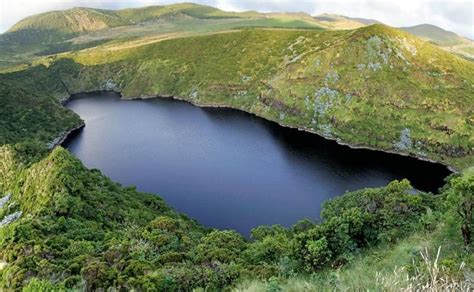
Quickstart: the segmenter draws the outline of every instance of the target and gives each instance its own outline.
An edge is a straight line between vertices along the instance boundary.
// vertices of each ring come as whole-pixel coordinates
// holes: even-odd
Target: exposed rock
[[[370,37],[367,41],[367,54],[370,60],[376,59],[378,55],[381,48],[382,42],[382,40],[378,35]]]
[[[11,194],[7,194],[7,195],[1,198],[0,199],[0,209],[3,208],[4,205],[10,200],[11,196]]]
[[[321,133],[324,137],[333,137],[333,133],[332,126],[331,124],[320,124],[318,127]]]
[[[316,62],[315,60],[314,65],[316,68],[320,66],[321,62],[320,59],[316,59]]]
[[[197,89],[193,89],[191,93],[190,94],[190,98],[192,99],[196,99],[198,96],[198,91]]]
[[[383,47],[384,41],[378,36],[373,36],[367,40],[367,54],[369,61],[367,65],[363,64],[358,64],[357,67],[358,70],[370,69],[376,71],[382,68],[382,64],[388,64],[391,53],[392,55],[392,50],[390,47],[386,48]]]
[[[401,131],[400,137],[398,142],[394,144],[395,147],[400,150],[408,150],[412,148],[412,141],[410,135],[410,129],[406,128]]]
[[[52,149],[57,146],[61,145],[66,139],[69,135],[78,130],[83,128],[85,125],[83,121],[81,124],[66,132],[64,132],[60,133],[58,137],[54,138],[52,141],[47,144],[48,149]]]
[[[357,66],[356,66],[359,71],[361,71],[365,69],[366,67],[366,65],[364,64],[357,64]]]
[[[370,62],[367,64],[367,68],[372,69],[370,70],[376,71],[380,69],[381,69],[381,64],[378,62],[374,63]]]
[[[5,216],[1,222],[0,223],[0,227],[2,227],[8,225],[13,222],[17,220],[21,217],[22,213],[22,211],[19,211],[12,214]]]
[[[252,77],[251,76],[243,75],[241,79],[242,82],[244,83],[252,80]]]
[[[313,108],[314,106],[314,112],[316,116],[323,116],[327,111],[329,109],[333,107],[335,103],[336,98],[338,97],[340,93],[336,90],[331,89],[327,87],[321,87],[315,94],[315,98]]]
[[[106,90],[113,90],[117,89],[117,84],[112,80],[110,79],[104,84],[103,88]]]

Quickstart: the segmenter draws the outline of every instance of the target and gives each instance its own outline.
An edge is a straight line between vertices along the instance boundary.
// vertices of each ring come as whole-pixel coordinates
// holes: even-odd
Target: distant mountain
[[[116,15],[114,11],[86,8],[73,8],[68,10],[58,11],[53,11],[31,16],[24,19],[17,23],[8,30],[7,33],[11,33],[20,32],[28,30],[39,31],[53,31],[66,34],[88,32],[101,30],[107,28],[130,24],[128,21]]]
[[[352,19],[348,17],[340,15],[324,13],[314,17],[315,20],[320,24],[325,27],[329,29],[353,29],[365,26],[366,24],[360,21]]]
[[[469,59],[474,59],[474,42],[466,37],[460,36],[455,33],[430,24],[423,24],[409,27],[402,27],[398,28],[425,40],[439,46],[446,50],[457,54]],[[325,13],[314,17],[314,18],[318,24],[325,28],[334,30],[347,29],[353,29],[374,24],[383,24],[379,21],[374,19],[357,18]]]
[[[410,33],[424,40],[432,43],[441,47],[446,50],[459,55],[470,60],[474,60],[474,41],[462,36],[460,36],[453,32],[445,30],[439,27],[429,24],[422,24],[418,25],[409,27],[401,27],[400,29]]]
[[[52,30],[65,33],[76,33],[91,32],[114,27],[130,25],[159,20],[167,17],[171,15],[178,15],[201,19],[240,18],[262,17],[263,15],[257,12],[228,12],[212,7],[203,5],[188,3],[161,6],[152,6],[119,10],[106,10],[87,8],[75,8],[59,11],[53,11],[31,16],[24,19],[17,23],[6,32],[10,33],[28,30]]]
[[[443,46],[449,46],[462,44],[471,41],[460,36],[453,32],[445,30],[439,27],[429,24],[422,24],[418,25],[409,27],[400,27],[400,29],[415,35],[425,40],[430,41],[438,45]]]
[[[241,12],[228,12],[210,6],[188,3],[160,6],[153,6],[116,10],[106,10],[87,8],[74,8],[61,11],[53,11],[27,17],[11,27],[6,33],[0,35],[0,68],[30,61],[38,56],[93,47],[112,40],[150,36],[156,37],[160,35],[172,33],[176,35],[204,34],[232,29],[240,29],[246,27],[295,28],[324,29],[309,14],[301,13],[261,13],[253,11]]]
[[[378,24],[382,24],[383,23],[379,21],[374,19],[359,18],[355,17],[346,17],[351,20],[359,22],[366,25]]]
[[[123,19],[134,23],[147,22],[157,20],[170,15],[180,15],[200,19],[209,19],[232,18],[243,18],[260,17],[262,14],[254,11],[244,12],[228,12],[209,6],[190,3],[183,3],[179,4],[174,4],[163,6],[153,6],[138,8],[133,8],[120,10],[116,10],[116,14]]]
[[[333,14],[322,14],[314,17],[304,12],[296,13],[262,13],[254,11],[238,12],[228,12],[209,6],[190,3],[175,4],[116,10],[105,10],[79,7],[60,11],[53,11],[31,16],[20,21],[9,29],[6,33],[0,35],[0,67],[9,66],[29,62],[41,56],[93,47],[112,41],[134,38],[142,38],[153,39],[206,34],[249,27],[283,28],[292,29],[316,29],[339,30],[354,29],[381,22],[377,20],[345,16]],[[419,26],[401,28],[408,32],[442,47],[446,50],[463,56],[469,59],[474,59],[474,46],[472,41],[432,25],[419,25]]]

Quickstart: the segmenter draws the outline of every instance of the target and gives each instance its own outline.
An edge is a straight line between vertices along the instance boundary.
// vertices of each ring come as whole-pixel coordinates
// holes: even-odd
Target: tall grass
[[[429,249],[426,247],[419,252],[417,259],[421,261],[413,271],[409,271],[406,267],[395,267],[392,271],[388,272],[380,271],[373,273],[373,267],[367,266],[365,268],[366,273],[362,270],[360,265],[353,266],[348,271],[338,271],[331,273],[324,272],[320,275],[315,275],[304,278],[303,277],[282,279],[272,278],[266,281],[249,281],[240,283],[235,289],[235,291],[349,291],[390,291],[419,292],[423,291],[430,292],[453,291],[474,291],[474,273],[467,268],[464,262],[461,263],[456,273],[449,271],[442,265],[440,265],[441,251],[441,247],[438,247],[435,258],[429,253]]]
[[[439,246],[435,258],[431,256],[427,248],[420,252],[420,255],[423,261],[423,266],[415,268],[415,272],[410,275],[405,268],[397,268],[390,274],[376,273],[375,277],[377,285],[384,290],[389,291],[474,291],[474,280],[473,273],[466,268],[463,261],[459,267],[458,274],[464,275],[464,279],[460,279],[457,277],[450,274],[444,266],[439,265],[441,246]]]

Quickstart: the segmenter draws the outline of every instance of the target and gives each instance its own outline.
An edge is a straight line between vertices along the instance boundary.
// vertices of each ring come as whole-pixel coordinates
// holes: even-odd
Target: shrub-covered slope
[[[347,194],[324,204],[323,222],[319,224],[305,220],[288,229],[277,226],[262,226],[252,230],[252,240],[248,241],[234,231],[205,230],[196,223],[172,210],[157,196],[139,193],[133,188],[124,188],[106,178],[97,170],[88,170],[66,150],[58,147],[50,153],[31,145],[0,146],[0,289],[18,289],[25,287],[31,291],[45,291],[71,289],[131,289],[157,291],[182,291],[200,287],[212,290],[227,288],[246,280],[290,281],[296,277],[318,276],[327,286],[334,282],[325,276],[350,263],[359,253],[378,254],[369,247],[381,244],[396,249],[399,240],[413,233],[428,234],[437,228],[439,221],[447,224],[450,252],[444,254],[441,266],[451,268],[442,275],[456,281],[463,281],[463,271],[472,268],[473,260],[469,244],[464,251],[459,229],[467,222],[456,214],[464,200],[469,200],[469,192],[474,186],[472,173],[452,179],[442,195],[436,196],[421,193],[411,194],[408,181],[394,182],[383,188],[367,189]],[[415,245],[412,250],[402,251],[404,269],[413,270],[424,268],[417,253],[421,248]],[[386,283],[372,280],[368,285],[380,289],[386,288]],[[455,268],[462,260],[468,265],[462,270]],[[374,279],[374,270],[369,270],[364,277]],[[417,284],[425,284],[429,279],[419,278]]]
[[[120,91],[125,98],[147,97],[172,95],[202,105],[217,105],[234,107],[283,124],[304,129],[354,146],[373,148],[435,160],[460,169],[472,165],[474,144],[474,64],[402,32],[379,24],[350,31],[328,31],[324,32],[273,30],[251,30],[161,41],[154,44],[122,43],[60,55],[40,61],[51,68],[41,70],[55,74],[57,82],[63,85],[63,98],[75,92],[111,89]],[[0,75],[0,79],[26,74],[38,68],[34,67],[25,71]]]
[[[0,74],[0,145],[28,141],[39,141],[44,144],[51,144],[54,140],[58,141],[62,137],[70,130],[79,126],[83,123],[79,117],[74,113],[62,106],[59,101],[63,98],[67,97],[67,93],[54,67],[46,68],[42,66],[38,66],[27,70],[8,74]]]

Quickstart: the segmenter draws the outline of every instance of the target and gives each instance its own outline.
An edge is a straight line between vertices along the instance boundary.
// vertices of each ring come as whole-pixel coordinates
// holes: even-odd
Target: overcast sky
[[[423,0],[397,0],[393,1],[371,0],[360,0],[356,1],[350,0],[295,1],[281,0],[252,1],[246,0],[197,0],[193,1],[145,0],[132,1],[128,0],[44,0],[0,0],[0,32],[4,32],[15,23],[26,16],[52,10],[64,9],[78,6],[111,9],[167,4],[181,2],[192,2],[210,5],[225,10],[232,11],[255,10],[262,12],[296,12],[303,11],[315,15],[323,13],[332,13],[355,17],[372,18],[393,26],[410,26],[425,23],[430,23],[474,39],[474,25],[473,21],[474,0],[447,0],[443,1]]]

